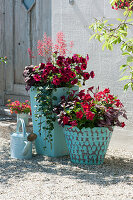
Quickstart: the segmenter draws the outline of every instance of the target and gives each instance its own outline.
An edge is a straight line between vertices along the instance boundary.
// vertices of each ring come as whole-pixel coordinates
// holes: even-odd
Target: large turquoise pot
[[[59,126],[57,122],[54,123],[54,129],[51,134],[53,135],[52,147],[52,149],[50,144],[45,138],[46,134],[47,136],[47,131],[41,127],[46,127],[45,120],[47,119],[43,116],[37,119],[36,120],[35,114],[41,114],[41,112],[37,112],[39,105],[36,101],[35,97],[37,93],[37,89],[36,87],[32,87],[30,90],[30,97],[32,114],[33,130],[34,133],[37,134],[37,138],[35,141],[35,145],[37,153],[37,154],[42,155],[46,155],[52,157],[57,157],[69,154],[65,139],[64,134],[64,130],[63,128]],[[53,104],[56,105],[60,102],[60,97],[63,96],[67,96],[67,92],[70,90],[79,90],[79,87],[77,86],[74,87],[70,89],[68,88],[57,88],[57,89],[54,93],[53,91],[53,96],[57,96],[57,100],[55,100],[54,99]],[[41,122],[43,122],[41,126],[38,124]],[[41,128],[41,131],[38,131],[40,130]],[[41,135],[40,133],[41,132]],[[44,148],[45,147],[47,148]]]
[[[106,152],[112,135],[112,133],[108,128],[104,127],[98,127],[90,129],[91,128],[84,128],[80,130],[76,127],[71,128],[70,126],[65,126],[64,131],[66,141],[70,155],[71,161],[74,163],[80,164],[95,165],[103,164]]]

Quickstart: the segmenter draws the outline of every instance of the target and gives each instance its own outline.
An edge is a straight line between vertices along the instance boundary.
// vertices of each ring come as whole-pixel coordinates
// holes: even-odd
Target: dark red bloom
[[[121,122],[121,126],[122,128],[126,125],[125,124],[124,122]]]
[[[95,76],[94,71],[91,71],[90,74],[91,78],[94,78]]]
[[[37,74],[36,73],[33,77],[36,82],[37,80],[37,82],[41,80],[41,76]]]
[[[75,69],[77,72],[78,73],[82,72],[81,71],[80,67],[78,66],[76,66]]]
[[[87,80],[90,78],[90,74],[87,72],[86,71],[83,75],[84,79]]]
[[[83,100],[88,101],[92,98],[90,94],[85,94],[82,98]]]
[[[90,110],[91,106],[87,103],[81,103],[82,107],[84,111],[85,112],[91,111]]]
[[[45,65],[46,64],[42,63],[41,62],[40,69],[44,69]]]
[[[47,71],[48,70],[52,70],[53,68],[53,64],[51,63],[47,63],[46,66]]]
[[[89,58],[88,53],[86,57],[87,63],[89,60]]]
[[[76,126],[79,124],[75,121],[77,120],[75,120],[69,123],[73,126],[71,127]]]
[[[87,112],[86,113],[86,119],[89,120],[93,120],[93,119],[95,115],[95,114],[90,111],[89,111]]]
[[[106,94],[106,93],[110,93],[110,92],[109,88],[105,88],[103,92]]]
[[[71,78],[75,78],[76,76],[75,72],[70,71],[69,74],[70,79]]]
[[[63,125],[68,124],[69,118],[70,117],[64,116],[63,119],[63,124],[65,124]]]
[[[81,56],[80,59],[81,64],[82,63],[86,63],[86,59]]]
[[[85,70],[87,68],[87,64],[82,64],[81,66],[81,70]]]
[[[52,68],[53,73],[58,73],[59,71],[59,69],[57,67],[53,66],[53,70]]]
[[[55,76],[53,80],[53,84],[55,85],[59,85],[60,83],[61,82],[59,78]]]
[[[72,86],[73,85],[77,84],[78,80],[79,79],[75,79],[71,81]]]
[[[93,86],[87,89],[87,93],[89,93],[89,91],[91,91],[91,93],[94,88],[94,86]]]
[[[83,115],[83,114],[81,110],[78,112],[76,112],[76,117],[80,119],[82,119]]]
[[[112,100],[114,99],[113,95],[109,94],[108,93],[108,97],[111,101]]]
[[[69,76],[62,76],[61,78],[61,82],[65,82],[65,83],[69,82],[70,78],[69,80]]]
[[[62,67],[63,65],[63,64],[62,60],[57,60],[56,62],[59,67]]]
[[[83,90],[81,90],[78,95],[81,99],[85,94],[85,89]]]

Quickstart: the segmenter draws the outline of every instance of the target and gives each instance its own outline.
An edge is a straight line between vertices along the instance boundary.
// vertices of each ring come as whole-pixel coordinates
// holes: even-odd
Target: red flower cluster
[[[129,8],[131,6],[132,0],[124,0],[124,2],[120,0],[114,4],[116,5],[111,7],[113,8],[112,9],[118,10],[119,8],[122,9],[126,8],[127,6]],[[132,5],[131,10],[133,10],[133,6]]]
[[[81,90],[77,95],[74,91],[70,94],[66,100],[65,97],[61,98],[61,102],[57,107],[56,105],[53,111],[57,114],[58,121],[62,126],[67,125],[76,126],[80,129],[90,127],[90,128],[97,127],[107,127],[110,129],[114,126],[116,125],[121,127],[125,126],[124,122],[120,122],[118,118],[121,115],[127,119],[124,108],[123,110],[123,105],[118,98],[110,94],[110,90],[107,88],[102,91],[99,91],[95,93],[94,94],[93,89],[92,87],[87,90],[87,94],[86,95],[85,90]],[[93,92],[91,96],[89,92]]]
[[[18,101],[11,102],[10,98],[8,101],[8,104],[5,106],[9,106],[7,107],[11,109],[10,110],[11,114],[15,113],[18,114],[22,113],[29,114],[30,113],[31,115],[31,108],[29,100],[25,100],[25,101],[26,102],[22,103]]]
[[[30,86],[37,86],[51,84],[55,86],[53,87],[71,87],[76,84],[80,84],[81,79],[83,82],[83,83],[90,78],[94,78],[95,75],[93,71],[92,71],[89,73],[85,71],[87,67],[87,62],[89,59],[88,55],[87,54],[87,58],[82,57],[77,54],[75,54],[71,57],[57,56],[55,57],[53,62],[49,62],[45,64],[43,63],[42,63],[38,66],[33,67],[31,68],[30,66],[25,68],[24,74],[26,83],[29,87],[28,88],[29,90]]]

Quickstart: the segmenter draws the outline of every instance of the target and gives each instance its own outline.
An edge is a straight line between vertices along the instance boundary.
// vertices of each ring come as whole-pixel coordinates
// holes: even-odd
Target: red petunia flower
[[[86,71],[83,75],[84,79],[87,80],[90,78],[90,74],[87,72]]]
[[[92,98],[90,94],[85,94],[82,98],[83,100],[88,101]]]
[[[59,85],[61,81],[60,80],[58,77],[54,77],[53,82],[54,85]]]
[[[125,124],[124,122],[121,122],[121,126],[122,128],[126,125]]]
[[[86,64],[82,64],[81,66],[81,70],[86,70],[87,66]]]
[[[76,117],[80,119],[82,119],[83,115],[83,114],[81,110],[78,112],[76,112]]]
[[[63,125],[68,124],[69,118],[70,117],[64,116],[63,119],[63,124],[65,124]]]
[[[41,79],[40,75],[36,74],[33,76],[33,77],[36,82],[37,80],[37,82],[41,80]]]
[[[91,78],[94,78],[95,76],[94,71],[91,71],[90,74]]]
[[[78,80],[79,79],[75,79],[71,81],[72,86],[73,85],[77,84]]]
[[[103,92],[106,94],[106,93],[110,93],[110,92],[109,88],[105,88]]]
[[[90,111],[89,111],[87,112],[86,113],[86,119],[89,120],[93,120],[93,119],[95,115],[95,114]]]

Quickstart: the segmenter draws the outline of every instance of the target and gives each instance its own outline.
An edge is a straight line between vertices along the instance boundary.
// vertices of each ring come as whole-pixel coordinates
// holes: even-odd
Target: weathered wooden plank
[[[27,51],[28,47],[28,42],[29,38],[28,31],[28,13],[23,4],[21,1],[16,1],[18,2],[14,3],[14,37],[15,35],[14,44],[14,79],[14,83],[17,84],[24,84],[24,80],[22,74],[23,74],[23,70],[26,64],[27,65],[29,63],[29,59]]]
[[[5,33],[4,31],[5,37],[5,41],[4,39],[5,45],[5,49],[6,55],[8,58],[8,64],[6,66],[6,91],[11,91],[9,92],[13,91],[14,75],[14,65],[13,58],[14,52],[13,43],[14,39],[13,24],[13,17],[14,17],[13,13],[14,9],[13,2],[14,2],[13,0],[7,1],[5,0]]]
[[[44,33],[46,32],[48,36],[51,36],[51,0],[39,0],[41,1],[36,1],[36,28],[37,40],[41,39]],[[41,59],[38,55],[37,59],[37,63],[41,63],[39,62],[44,60],[42,59]]]
[[[0,7],[0,56],[5,56],[4,47],[4,22],[5,16],[4,18],[5,12],[5,7],[4,0],[1,0]],[[3,104],[4,96],[5,81],[4,80],[4,65],[2,62],[0,65],[0,105]]]

